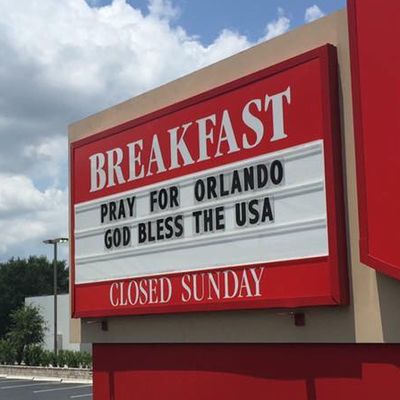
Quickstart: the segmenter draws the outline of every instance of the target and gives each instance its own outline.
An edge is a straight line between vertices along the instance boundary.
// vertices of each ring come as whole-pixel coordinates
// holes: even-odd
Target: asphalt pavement
[[[68,382],[45,381],[30,379],[0,378],[0,400],[69,400],[73,399],[92,400],[92,384],[83,384]]]

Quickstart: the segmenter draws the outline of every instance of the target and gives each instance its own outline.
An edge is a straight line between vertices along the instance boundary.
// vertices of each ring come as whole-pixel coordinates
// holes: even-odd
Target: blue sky
[[[179,10],[178,17],[174,20],[174,24],[179,24],[191,35],[198,35],[204,44],[208,44],[212,42],[222,29],[237,31],[246,36],[253,42],[263,35],[267,21],[276,14],[278,8],[282,8],[291,19],[293,28],[303,24],[305,11],[310,6],[317,5],[326,15],[346,7],[346,0],[224,0],[171,0],[172,5]],[[144,14],[148,13],[148,0],[127,0],[131,5],[140,9]],[[93,0],[88,2],[99,6],[109,4],[110,0]]]
[[[248,48],[262,41],[270,39],[300,25],[345,7],[345,0],[115,0],[62,0],[18,1],[0,0],[3,18],[0,19],[0,52],[2,59],[0,70],[0,261],[13,257],[23,257],[33,254],[49,254],[51,250],[42,244],[43,239],[66,236],[68,232],[67,126],[73,122]],[[67,250],[65,245],[61,255],[67,258]]]
[[[277,9],[281,8],[285,10],[289,17],[293,18],[293,28],[304,23],[304,10],[316,3],[325,15],[344,7],[345,1],[331,0],[316,1],[292,0],[227,0],[205,1],[181,0],[176,3],[181,10],[180,23],[187,28],[189,33],[200,35],[202,40],[209,42],[215,37],[222,28],[227,28],[233,30],[237,30],[248,37],[250,40],[254,41],[263,34],[265,27],[265,23],[269,16],[274,15]]]

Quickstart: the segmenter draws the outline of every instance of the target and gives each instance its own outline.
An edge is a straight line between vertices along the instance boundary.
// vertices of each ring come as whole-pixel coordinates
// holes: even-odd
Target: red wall
[[[352,400],[361,399],[398,400],[400,396],[400,345],[318,345],[284,344],[280,345],[246,344],[171,344],[115,345],[95,344],[94,349],[94,400],[173,400],[226,400],[246,399],[291,400]]]

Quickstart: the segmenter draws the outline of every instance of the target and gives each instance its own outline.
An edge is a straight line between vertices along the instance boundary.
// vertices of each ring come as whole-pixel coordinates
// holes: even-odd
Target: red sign
[[[348,0],[351,54],[354,124],[357,160],[357,180],[360,235],[360,258],[363,263],[395,278],[400,279],[400,259],[398,226],[400,222],[398,197],[399,191],[398,181],[400,172],[400,118],[399,111],[400,79],[399,75],[400,55],[396,50],[400,29],[398,22],[400,15],[400,9],[398,0],[387,0],[384,7],[378,7],[374,0]]]
[[[337,110],[336,52],[333,46],[327,45],[132,121],[73,143],[71,149],[73,309],[76,317],[121,315],[188,311],[342,304],[346,301],[344,216],[341,183],[340,138]]]

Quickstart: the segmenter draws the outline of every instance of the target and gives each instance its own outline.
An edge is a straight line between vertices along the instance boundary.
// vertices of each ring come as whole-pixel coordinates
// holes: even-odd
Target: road
[[[69,400],[73,399],[92,400],[92,384],[83,384],[47,381],[40,381],[29,379],[16,379],[0,378],[0,400]]]

